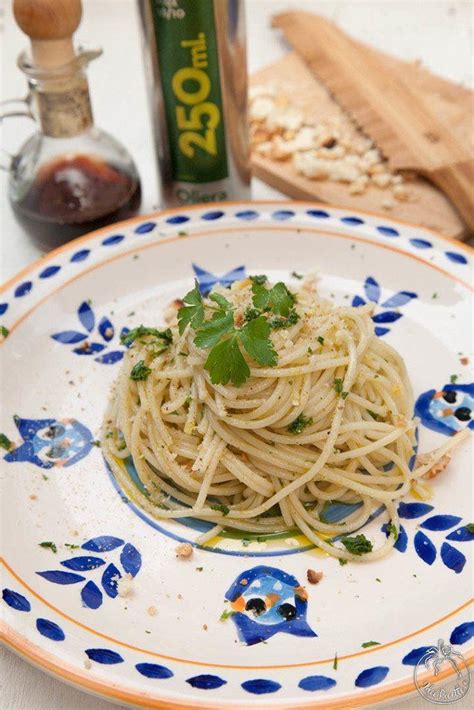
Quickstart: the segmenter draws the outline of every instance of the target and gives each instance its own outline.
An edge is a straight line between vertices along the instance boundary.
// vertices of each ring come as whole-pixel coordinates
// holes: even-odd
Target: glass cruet
[[[136,213],[140,205],[141,193],[139,177],[134,163],[128,151],[113,137],[94,125],[86,72],[89,62],[101,55],[101,50],[70,49],[64,54],[64,40],[41,40],[31,30],[31,23],[18,16],[18,5],[29,5],[23,0],[15,0],[14,8],[17,21],[32,40],[33,58],[23,52],[18,59],[18,66],[27,78],[29,90],[26,99],[13,102],[4,102],[0,118],[27,116],[38,122],[39,128],[9,160],[9,200],[18,220],[40,247],[47,250],[80,235]],[[37,0],[36,11],[48,4],[47,0]],[[80,3],[73,3],[79,10],[76,27],[80,20]]]

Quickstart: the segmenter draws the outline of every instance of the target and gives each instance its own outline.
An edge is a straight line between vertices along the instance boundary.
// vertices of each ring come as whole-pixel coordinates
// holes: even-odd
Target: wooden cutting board
[[[272,25],[281,28],[294,48],[342,106],[384,153],[393,169],[413,169],[427,178],[443,191],[458,210],[464,222],[474,231],[474,154],[469,154],[465,143],[457,139],[450,126],[440,120],[430,104],[410,82],[408,74],[393,72],[379,61],[374,53],[354,41],[332,22],[323,17],[305,11],[291,11],[273,17]]]
[[[435,229],[450,237],[463,238],[469,234],[457,213],[445,196],[436,188],[422,178],[418,178],[409,185],[412,198],[409,202],[396,202],[392,210],[384,211],[382,204],[387,198],[387,191],[371,186],[363,195],[351,195],[346,185],[325,181],[310,180],[297,174],[290,163],[271,160],[254,154],[252,158],[254,173],[260,178],[281,191],[296,199],[311,199],[376,212]],[[411,87],[425,97],[440,118],[448,124],[459,140],[470,146],[473,139],[471,126],[472,92],[435,76],[420,66],[392,58],[357,43],[362,50],[377,56],[378,61],[392,70],[410,78]],[[341,116],[341,109],[302,59],[293,53],[257,72],[251,79],[252,84],[271,83],[284,86],[285,92],[294,104],[318,120]]]

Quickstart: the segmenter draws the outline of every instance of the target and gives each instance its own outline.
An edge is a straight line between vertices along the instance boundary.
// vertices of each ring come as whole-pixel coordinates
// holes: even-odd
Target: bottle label
[[[195,183],[211,182],[227,178],[228,171],[224,119],[213,0],[150,0],[154,25],[168,137],[172,179],[179,181]]]

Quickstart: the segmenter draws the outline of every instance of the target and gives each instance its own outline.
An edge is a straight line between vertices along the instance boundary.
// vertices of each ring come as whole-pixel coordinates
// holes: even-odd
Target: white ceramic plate
[[[270,539],[220,536],[186,562],[175,559],[176,540],[196,540],[201,525],[192,520],[163,523],[142,512],[138,502],[123,495],[107,471],[99,448],[94,447],[109,391],[124,352],[119,336],[123,327],[161,324],[163,307],[190,288],[193,279],[226,282],[250,272],[297,282],[291,273],[319,272],[321,291],[342,302],[376,301],[375,320],[379,335],[395,345],[405,357],[417,399],[421,451],[429,450],[461,427],[472,426],[473,387],[470,374],[470,255],[466,248],[427,231],[379,217],[301,203],[250,203],[192,207],[137,218],[84,237],[43,258],[6,285],[0,304],[0,324],[11,331],[4,342],[4,390],[0,429],[15,445],[9,453],[3,452],[2,540],[5,560],[2,607],[6,642],[28,660],[70,682],[123,703],[165,708],[318,707],[358,707],[414,693],[413,671],[426,649],[443,639],[469,661],[469,641],[473,633],[467,605],[472,587],[469,565],[472,477],[468,443],[458,450],[449,469],[435,481],[432,501],[407,500],[399,507],[404,529],[392,554],[378,563],[344,565],[315,551],[303,537],[291,534]],[[279,584],[306,584],[307,568],[324,571],[319,585],[307,585],[308,600],[296,625],[265,627],[266,642],[249,645],[239,640],[238,616],[220,621],[241,576]],[[131,596],[117,596],[115,578],[127,571],[134,576]],[[382,535],[383,516],[376,517],[363,532],[372,538]],[[439,678],[453,673],[452,663],[444,663]]]

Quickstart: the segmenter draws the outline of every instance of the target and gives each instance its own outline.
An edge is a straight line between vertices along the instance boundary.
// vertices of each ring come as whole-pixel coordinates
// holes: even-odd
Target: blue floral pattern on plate
[[[76,345],[71,351],[77,355],[87,356],[95,355],[94,360],[102,364],[114,364],[122,359],[126,351],[126,347],[119,347],[112,343],[116,334],[116,330],[110,319],[106,316],[97,319],[91,304],[87,301],[82,301],[76,313],[83,330],[68,330],[55,333],[51,335],[52,339],[64,345]],[[128,327],[123,327],[120,332],[120,337],[129,332]]]
[[[86,580],[84,574],[88,574],[106,565],[97,582],[90,578],[81,589],[81,598],[83,606],[92,609],[97,609],[103,604],[103,596],[100,586],[109,598],[114,598],[118,596],[118,582],[123,576],[122,571],[134,578],[140,570],[142,564],[140,552],[132,544],[114,536],[100,536],[91,539],[81,545],[81,549],[90,552],[99,553],[103,555],[121,547],[120,560],[121,569],[114,563],[97,554],[91,555],[79,555],[60,561],[60,565],[73,572],[61,570],[50,570],[38,571],[37,574],[51,583],[62,585],[72,585]]]
[[[454,515],[435,514],[425,518],[423,522],[417,524],[419,528],[413,538],[413,545],[416,553],[423,562],[431,566],[435,561],[438,555],[438,551],[443,564],[457,574],[462,572],[466,563],[466,556],[450,543],[470,541],[474,540],[474,532],[469,524],[462,525],[453,530],[461,522],[462,518]],[[400,502],[398,509],[399,519],[410,520],[419,520],[433,511],[433,506],[425,503],[417,502]],[[409,538],[404,526],[400,525],[398,538],[394,546],[396,550],[403,553],[407,550]],[[424,531],[435,532],[446,532],[451,530],[442,543],[440,549],[433,541]],[[382,529],[388,537],[389,533],[387,524],[383,524]]]
[[[391,330],[385,325],[394,323],[401,318],[403,314],[399,312],[399,308],[407,304],[413,299],[418,297],[416,293],[411,291],[400,291],[392,295],[387,299],[380,303],[381,297],[381,288],[377,280],[373,276],[368,276],[365,281],[364,286],[364,290],[365,298],[358,295],[354,296],[352,303],[353,307],[359,307],[365,305],[370,302],[380,305],[380,308],[386,309],[372,316],[372,319],[375,325],[375,335],[382,336],[386,334]]]

